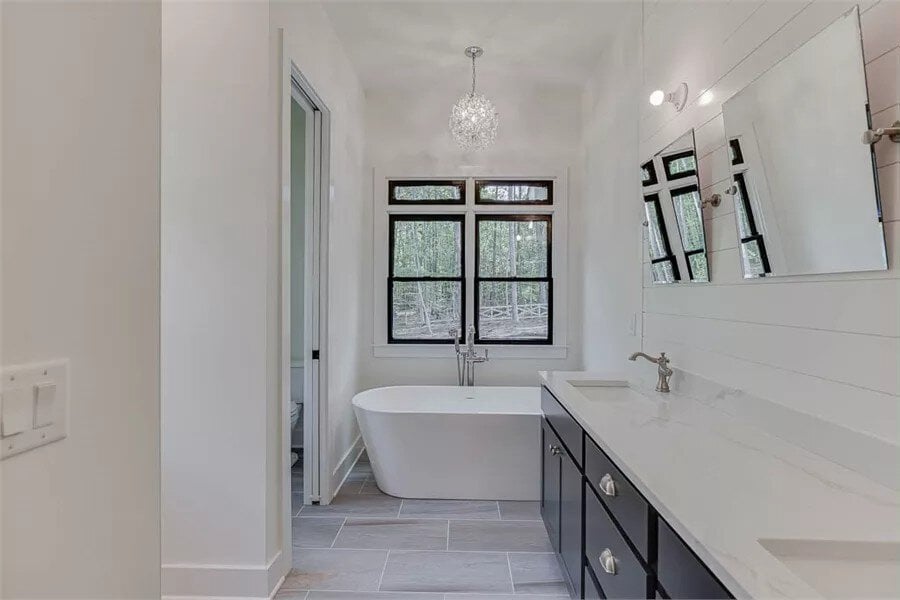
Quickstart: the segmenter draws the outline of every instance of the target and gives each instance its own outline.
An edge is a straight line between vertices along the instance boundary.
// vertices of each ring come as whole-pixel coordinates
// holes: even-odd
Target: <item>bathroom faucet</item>
[[[654,357],[642,352],[634,352],[629,358],[630,361],[634,361],[639,357],[644,358],[650,362],[657,364],[658,368],[658,379],[656,391],[666,393],[670,392],[669,383],[669,379],[674,372],[666,366],[670,361],[666,356],[665,352],[661,352],[660,357]]]
[[[467,332],[465,350],[461,349],[459,342],[460,333],[459,329],[451,329],[450,334],[454,341],[455,350],[457,358],[458,378],[459,385],[474,386],[475,364],[489,361],[487,348],[485,349],[483,357],[478,355],[475,348],[475,327],[470,325]]]

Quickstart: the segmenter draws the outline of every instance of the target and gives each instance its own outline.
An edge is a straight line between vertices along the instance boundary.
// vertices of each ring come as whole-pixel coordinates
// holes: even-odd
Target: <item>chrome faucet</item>
[[[460,386],[475,386],[475,363],[488,362],[488,350],[485,348],[483,357],[478,355],[475,348],[475,327],[470,325],[467,332],[465,350],[462,350],[459,343],[460,333],[460,329],[451,329],[449,333],[454,340],[455,351],[457,359],[458,381]]]
[[[669,383],[669,379],[673,373],[672,369],[668,368],[669,359],[666,356],[665,352],[661,352],[660,357],[654,357],[642,352],[634,352],[629,358],[630,361],[634,361],[639,357],[644,358],[650,362],[657,364],[658,368],[658,379],[656,391],[666,393],[670,392]]]

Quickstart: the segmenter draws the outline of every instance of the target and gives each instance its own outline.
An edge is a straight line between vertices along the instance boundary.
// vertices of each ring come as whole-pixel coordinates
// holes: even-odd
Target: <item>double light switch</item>
[[[64,360],[47,363],[8,367],[3,369],[0,391],[0,440],[3,458],[64,438],[67,431],[67,364]]]

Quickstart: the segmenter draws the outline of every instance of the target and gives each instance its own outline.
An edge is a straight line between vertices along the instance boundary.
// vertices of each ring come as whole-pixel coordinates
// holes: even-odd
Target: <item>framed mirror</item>
[[[709,274],[706,242],[698,173],[698,161],[695,148],[694,131],[690,130],[658,153],[651,159],[641,165],[641,179],[651,276],[654,283],[665,284],[684,281],[697,282],[709,282]]]
[[[723,104],[723,115],[731,161],[732,185],[728,191],[733,198],[743,274],[745,278],[779,275],[797,275],[879,270],[888,268],[873,150],[861,141],[862,133],[871,127],[859,22],[858,10],[854,8],[793,52]]]

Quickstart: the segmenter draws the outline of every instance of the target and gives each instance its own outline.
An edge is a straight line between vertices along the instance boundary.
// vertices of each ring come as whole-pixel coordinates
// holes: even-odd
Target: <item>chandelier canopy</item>
[[[452,109],[449,121],[450,132],[460,147],[467,150],[476,150],[485,148],[491,145],[495,140],[499,124],[499,116],[492,102],[483,95],[476,93],[476,71],[475,60],[483,54],[483,49],[477,46],[471,46],[465,49],[465,55],[472,60],[472,90],[459,99]]]

